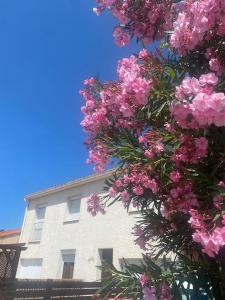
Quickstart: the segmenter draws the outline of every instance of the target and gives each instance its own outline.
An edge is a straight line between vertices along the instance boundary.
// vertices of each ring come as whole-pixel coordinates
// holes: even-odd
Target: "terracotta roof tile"
[[[21,230],[21,228],[16,228],[18,229],[13,229],[0,231],[0,238],[7,236],[18,234],[20,234]]]

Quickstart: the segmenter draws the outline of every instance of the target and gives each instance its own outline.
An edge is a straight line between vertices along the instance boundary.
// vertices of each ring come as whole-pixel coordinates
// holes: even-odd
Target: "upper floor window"
[[[41,240],[42,232],[44,223],[45,213],[46,208],[44,205],[40,205],[36,207],[35,212],[35,219],[32,226],[30,238],[29,242],[40,242]]]
[[[80,209],[81,201],[80,197],[79,197],[75,196],[77,197],[72,197],[68,199],[67,204],[67,209],[65,219],[64,221],[67,222],[78,221],[80,217]]]
[[[37,206],[36,209],[36,219],[39,220],[44,220],[45,214],[45,208],[46,210],[45,206]]]

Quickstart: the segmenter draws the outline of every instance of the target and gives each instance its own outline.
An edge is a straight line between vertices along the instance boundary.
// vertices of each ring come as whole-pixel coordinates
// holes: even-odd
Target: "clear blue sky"
[[[1,139],[0,156],[0,229],[12,228],[21,226],[25,208],[24,195],[54,185],[84,176],[93,172],[92,168],[84,163],[87,155],[83,142],[84,135],[80,126],[80,122],[82,118],[80,111],[82,100],[78,93],[81,88],[84,79],[93,75],[98,75],[103,79],[110,79],[115,78],[116,60],[128,55],[137,48],[136,45],[122,49],[115,46],[112,39],[112,31],[114,20],[107,13],[100,17],[95,16],[91,11],[96,2],[89,0],[0,0],[0,135]]]

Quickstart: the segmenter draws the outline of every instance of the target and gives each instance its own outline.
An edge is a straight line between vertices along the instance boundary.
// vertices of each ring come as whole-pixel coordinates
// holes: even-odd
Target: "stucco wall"
[[[28,258],[42,258],[43,262],[41,278],[61,278],[62,272],[62,265],[61,250],[70,249],[76,249],[75,259],[74,278],[89,281],[100,280],[100,271],[95,267],[100,264],[99,249],[106,248],[113,248],[113,264],[119,268],[120,266],[119,260],[122,258],[141,258],[141,252],[138,246],[134,245],[134,238],[131,232],[134,225],[137,214],[129,214],[123,209],[121,204],[117,203],[107,209],[106,214],[93,217],[87,212],[86,199],[92,193],[103,193],[104,180],[98,180],[98,181],[90,183],[77,187],[58,192],[29,202],[20,241],[22,243],[26,243],[27,249],[21,253],[21,259]],[[42,238],[40,243],[29,243],[29,239],[33,223],[35,219],[35,207],[40,204],[46,204],[46,210]],[[74,223],[64,223],[68,196],[82,195],[79,221]],[[20,265],[17,273],[20,278]]]

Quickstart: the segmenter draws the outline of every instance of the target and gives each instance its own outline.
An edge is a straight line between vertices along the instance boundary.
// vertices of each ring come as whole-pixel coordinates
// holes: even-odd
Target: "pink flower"
[[[146,142],[146,138],[144,136],[140,136],[139,139],[139,143],[142,143]]]
[[[142,291],[143,293],[143,300],[157,300],[156,291],[155,287],[144,287]]]
[[[136,225],[134,226],[134,230],[133,234],[137,237],[135,241],[135,242],[141,249],[146,250],[146,246],[147,240],[144,234],[144,232],[141,227],[142,226]]]
[[[139,195],[143,195],[144,191],[142,187],[139,185],[140,186],[135,186],[133,189],[133,191],[136,195],[141,196]]]
[[[151,189],[151,190],[154,194],[158,191],[158,187],[157,183],[155,179],[147,179],[145,183],[145,187]]]
[[[84,85],[90,85],[94,83],[96,81],[94,77],[91,77],[91,78],[84,80]]]
[[[219,127],[225,126],[225,97],[224,93],[214,93],[214,86],[217,84],[218,80],[217,76],[213,73],[203,74],[199,79],[199,81],[195,78],[188,78],[184,79],[181,85],[177,87],[176,96],[177,99],[172,103],[170,110],[174,116],[179,126],[183,128],[193,128],[191,129],[207,126],[209,126],[213,124]]]
[[[195,139],[196,152],[195,155],[197,158],[202,158],[206,156],[207,155],[208,145],[208,140],[204,137],[199,138]]]
[[[172,291],[168,283],[164,281],[160,283],[159,288],[159,300],[173,300]]]
[[[207,84],[209,85],[216,86],[218,82],[218,77],[213,73],[209,73],[207,74],[201,75],[199,79],[199,83],[202,85],[207,85]]]
[[[115,187],[110,187],[109,189],[109,193],[110,197],[115,197],[117,194],[118,193]]]
[[[179,171],[172,171],[169,176],[170,176],[170,178],[173,182],[177,182],[181,179],[181,175]]]
[[[115,182],[115,186],[118,188],[122,187],[123,185],[122,181],[119,179],[118,178]]]
[[[125,203],[129,200],[130,196],[130,195],[126,190],[121,193],[121,198],[124,203]]]
[[[148,49],[143,48],[145,49],[142,49],[139,53],[139,58],[142,59],[146,59],[149,55],[148,51],[146,50]]]
[[[150,159],[154,157],[154,153],[150,150],[145,150],[144,154],[147,158],[151,158]]]
[[[224,181],[220,181],[217,185],[220,187],[225,188],[225,182]]]
[[[140,284],[141,282],[142,287],[148,284],[149,283],[149,279],[147,275],[145,274],[141,274],[140,278],[139,279]]]
[[[122,103],[122,104],[120,108],[120,112],[121,111],[124,117],[128,117],[128,118],[133,116],[134,114],[133,110],[132,112],[132,107],[127,103]]]
[[[127,32],[119,26],[115,27],[115,28],[113,32],[113,36],[116,44],[121,47],[126,45],[128,44],[130,40],[130,36],[128,32]]]
[[[224,246],[225,244],[225,227],[217,227],[210,233],[205,230],[197,230],[193,235],[193,240],[196,242],[201,244],[203,248],[202,251],[211,257],[215,257],[219,252],[220,248]]]
[[[215,208],[219,210],[221,210],[221,206],[224,199],[224,197],[220,195],[216,195],[218,196],[214,196],[213,199],[213,203]]]
[[[222,67],[218,58],[211,58],[209,62],[210,69],[213,71],[218,72],[221,70],[221,66]]]
[[[157,142],[154,148],[156,149],[154,149],[157,154],[158,154],[164,151],[164,146],[161,142]]]
[[[92,194],[91,194],[87,200],[87,211],[93,216],[95,216],[99,213],[97,212],[101,212],[103,215],[105,212],[104,206],[105,207],[101,201],[100,197],[98,195]]]
[[[192,50],[196,48],[202,41],[204,37],[208,34],[210,37],[210,32],[218,26],[218,22],[221,20],[221,28],[219,27],[218,33],[223,32],[223,22],[221,17],[224,15],[224,5],[223,0],[201,0],[197,1],[185,1],[185,5],[182,6],[182,10],[179,11],[176,21],[174,23],[174,31],[171,37],[170,43],[173,47],[177,48],[180,54],[183,55]]]
[[[167,122],[164,124],[165,129],[169,132],[173,132],[173,129],[171,124]]]

